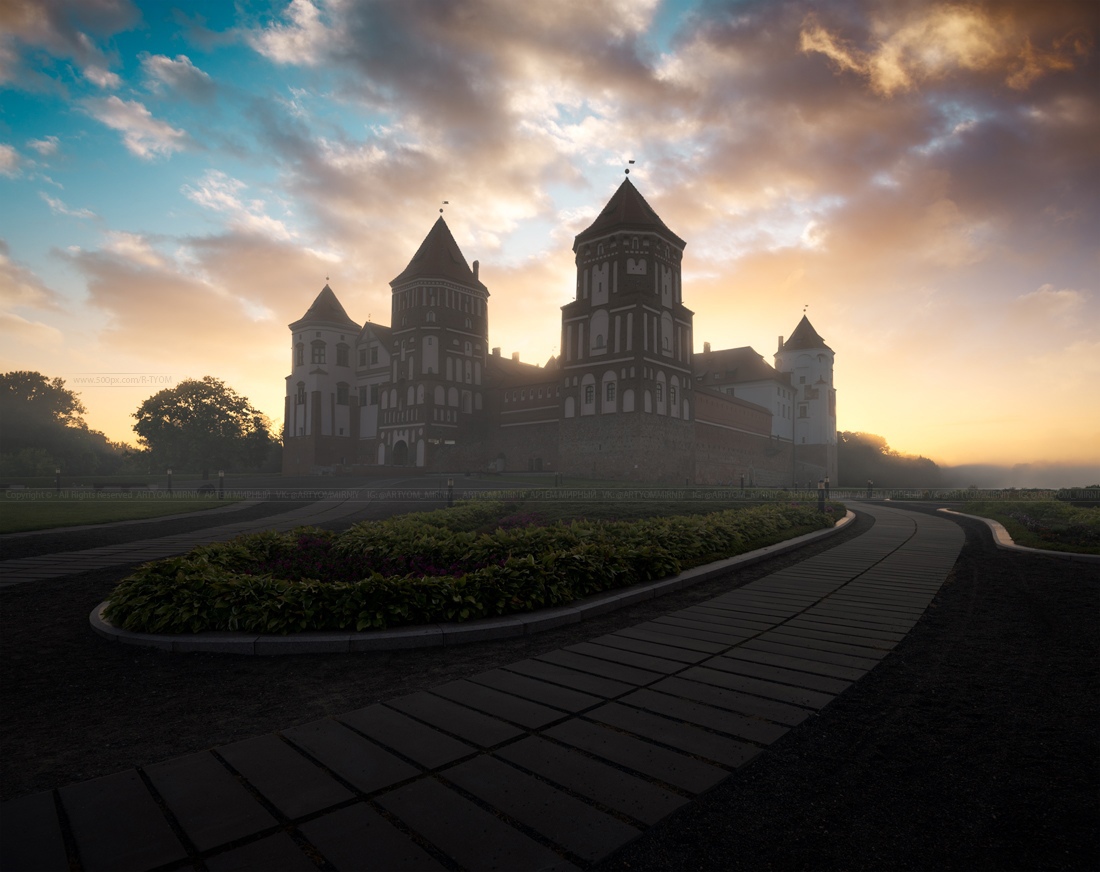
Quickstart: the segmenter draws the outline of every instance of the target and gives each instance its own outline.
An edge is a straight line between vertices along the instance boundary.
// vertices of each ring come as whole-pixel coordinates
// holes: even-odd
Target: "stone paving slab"
[[[524,730],[503,721],[425,692],[420,692],[390,701],[386,704],[430,725],[454,735],[481,748],[489,748],[524,734]]]
[[[721,780],[822,707],[884,657],[929,604],[963,543],[963,531],[947,521],[874,506],[872,530],[819,556],[708,601],[598,638],[339,716],[3,804],[4,856],[25,857],[29,837],[10,839],[13,825],[42,842],[34,856],[72,870],[177,868],[252,869],[387,869],[585,869]]]
[[[355,798],[354,794],[276,735],[270,734],[220,747],[217,753],[250,783],[252,787],[289,819],[299,818]]]
[[[544,732],[547,736],[593,754],[600,758],[632,770],[650,779],[694,793],[703,792],[723,780],[728,772],[709,764],[647,742],[625,733],[619,732],[578,719],[573,719]]]
[[[484,870],[516,870],[520,869],[567,870],[579,868],[551,850],[492,814],[431,778],[426,778],[383,796],[379,801],[383,808],[427,838],[445,854],[466,868]]]
[[[459,765],[447,773],[448,780],[492,807],[507,810],[508,815],[573,854],[589,862],[596,862],[640,834],[640,830],[491,756],[483,756]]]
[[[607,764],[538,737],[531,737],[501,749],[494,755],[537,774],[550,781],[645,824],[654,824],[687,802],[687,798]]]
[[[135,769],[123,772],[64,787],[59,792],[77,847],[79,858],[84,869],[108,872],[124,872],[147,869],[184,859],[189,855]]]
[[[3,838],[0,842],[0,869],[27,872],[50,872],[68,868],[68,861],[62,832],[56,809],[54,791],[48,791],[17,798],[3,804]]]
[[[417,769],[331,719],[326,719],[283,731],[284,736],[327,767],[338,777],[364,793],[369,793],[422,774]]]
[[[359,872],[366,867],[397,872],[432,872],[446,868],[415,842],[365,803],[358,803],[302,824],[298,829],[339,872]]]
[[[147,767],[145,773],[187,836],[199,851],[205,851],[272,828],[278,823],[210,752],[198,752]]]
[[[477,752],[474,747],[426,725],[406,715],[380,704],[376,704],[338,717],[340,721],[382,745],[413,761],[426,769],[431,770],[459,760]]]

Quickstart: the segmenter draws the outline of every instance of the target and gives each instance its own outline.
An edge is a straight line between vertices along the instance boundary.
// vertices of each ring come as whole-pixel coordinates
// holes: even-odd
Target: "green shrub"
[[[145,564],[118,585],[111,596],[104,616],[122,629],[159,633],[191,633],[214,629],[279,635],[307,630],[360,630],[443,621],[461,621],[561,605],[600,592],[677,574],[680,570],[834,523],[832,517],[800,504],[770,505],[700,515],[651,518],[634,521],[592,521],[492,528],[497,519],[514,516],[513,507],[498,503],[479,503],[361,524],[339,534],[308,527],[286,533],[265,532],[193,549],[189,554]]]

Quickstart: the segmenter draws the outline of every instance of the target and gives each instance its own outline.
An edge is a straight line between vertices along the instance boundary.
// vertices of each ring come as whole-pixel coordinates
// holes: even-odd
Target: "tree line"
[[[844,431],[838,434],[837,461],[840,486],[851,488],[865,487],[869,480],[879,487],[910,488],[935,488],[944,486],[943,472],[935,462],[922,456],[903,454],[891,449],[884,437],[861,432]]]
[[[164,474],[165,469],[207,475],[213,470],[240,472],[279,471],[281,445],[268,418],[222,381],[211,376],[183,381],[148,398],[132,414],[138,446],[112,441],[101,432],[89,428],[83,417],[87,411],[78,394],[66,388],[63,380],[28,371],[16,371],[0,374],[0,476],[52,476],[58,468],[68,475]]]

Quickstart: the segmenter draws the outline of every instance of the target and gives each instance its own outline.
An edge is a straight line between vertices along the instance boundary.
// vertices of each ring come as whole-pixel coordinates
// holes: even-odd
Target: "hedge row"
[[[143,565],[114,589],[104,616],[126,630],[157,633],[190,633],[216,629],[271,634],[324,630],[356,630],[489,617],[561,605],[592,594],[673,575],[683,568],[784,539],[799,532],[831,526],[834,518],[803,505],[763,506],[696,516],[680,516],[628,522],[578,522],[478,532],[505,514],[503,504],[475,503],[450,509],[361,524],[339,534],[310,527],[286,533],[265,532],[197,548],[187,554]]]

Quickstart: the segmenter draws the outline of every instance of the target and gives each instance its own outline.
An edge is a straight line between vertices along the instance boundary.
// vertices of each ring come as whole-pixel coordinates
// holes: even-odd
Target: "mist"
[[[968,487],[972,485],[981,488],[1052,488],[1085,487],[1100,483],[1100,464],[1065,464],[1040,462],[1011,465],[973,464],[940,467],[945,487]]]

